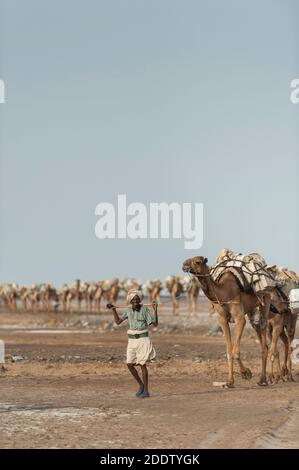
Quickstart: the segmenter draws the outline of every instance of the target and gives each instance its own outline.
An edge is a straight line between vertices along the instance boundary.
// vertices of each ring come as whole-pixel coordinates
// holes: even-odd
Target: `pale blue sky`
[[[290,103],[290,81],[299,76],[298,32],[299,3],[295,0],[208,0],[108,0],[0,0],[1,30],[0,59],[0,77],[6,81],[7,103],[0,106],[1,200],[0,281],[15,281],[25,283],[48,281],[60,283],[78,278],[97,279],[128,275],[146,279],[180,271],[183,259],[200,253],[214,260],[222,246],[241,252],[258,251],[269,261],[288,266],[299,271],[298,228],[298,140],[299,106]],[[103,201],[114,202],[119,193],[126,193],[130,202],[204,202],[204,246],[198,251],[184,250],[183,240],[98,240],[94,234],[96,204]]]

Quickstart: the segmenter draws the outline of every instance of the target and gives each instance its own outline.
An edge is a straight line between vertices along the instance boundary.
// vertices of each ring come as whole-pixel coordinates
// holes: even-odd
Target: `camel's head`
[[[184,261],[183,266],[182,268],[184,272],[187,272],[195,275],[200,274],[204,274],[208,271],[208,267],[207,265],[208,259],[204,257],[200,256],[196,256],[196,257],[191,258]]]

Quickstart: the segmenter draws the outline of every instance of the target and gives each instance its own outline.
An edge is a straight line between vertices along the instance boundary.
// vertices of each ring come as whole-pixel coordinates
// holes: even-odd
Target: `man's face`
[[[141,304],[140,298],[136,295],[135,295],[133,299],[132,298],[131,302],[133,308],[138,308]]]

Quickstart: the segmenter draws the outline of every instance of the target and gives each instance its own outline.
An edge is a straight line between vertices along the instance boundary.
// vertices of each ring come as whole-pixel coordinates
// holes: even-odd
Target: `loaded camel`
[[[293,314],[290,310],[287,297],[280,288],[277,288],[271,292],[271,301],[268,324],[268,332],[270,339],[270,345],[269,354],[270,364],[269,383],[276,383],[281,380],[293,381],[292,370],[292,358],[291,360],[292,348],[291,344],[294,338],[297,319],[297,315]],[[277,346],[279,337],[284,344],[284,360],[282,368],[281,367],[279,353]],[[274,378],[274,371],[273,371],[275,359],[277,364],[277,374]]]
[[[165,285],[169,292],[172,300],[173,310],[173,314],[176,314],[179,308],[178,297],[180,297],[183,292],[183,286],[181,278],[178,276],[171,275],[173,276],[167,276],[164,281]]]
[[[192,315],[196,314],[197,309],[197,305],[200,288],[200,286],[199,282],[197,278],[193,276],[190,280],[190,284],[187,288],[188,304],[189,311]]]
[[[213,304],[216,311],[219,323],[225,336],[228,366],[228,377],[226,385],[229,387],[234,387],[234,360],[238,362],[242,378],[246,379],[250,379],[252,375],[251,371],[243,365],[240,355],[240,343],[246,322],[245,315],[247,314],[257,334],[260,343],[262,363],[261,375],[258,384],[262,386],[267,385],[266,371],[267,359],[266,328],[269,315],[270,301],[270,294],[266,293],[262,295],[258,296],[252,291],[244,289],[233,274],[229,271],[225,272],[216,283],[212,278],[208,264],[207,266],[208,259],[202,256],[198,256],[187,260],[183,263],[183,271],[193,274],[198,278],[201,288],[206,296]],[[235,333],[233,343],[232,341],[230,327],[230,321],[235,322]],[[260,322],[254,321],[254,316],[258,307],[260,308]]]
[[[279,287],[271,292],[271,298],[270,315],[268,325],[268,331],[271,343],[269,352],[270,368],[269,381],[277,383],[280,379],[284,380],[293,381],[292,370],[292,344],[295,334],[297,319],[297,314],[292,312],[289,303],[289,295],[291,290],[299,287],[299,276],[293,271],[273,265],[274,266],[268,266],[267,270],[275,279],[279,283]],[[279,337],[282,341],[284,346],[284,361],[281,369],[279,353],[277,346]],[[275,358],[277,362],[277,376],[274,377],[273,369]]]
[[[149,281],[142,286],[142,290],[148,295],[148,302],[151,303],[154,301],[159,304],[161,303],[160,294],[160,293],[162,289],[163,288],[162,283],[159,279],[154,279],[156,280]]]
[[[105,298],[108,302],[112,304],[116,303],[120,290],[119,280],[117,278],[110,280],[100,281],[97,283],[97,287],[94,294],[94,298],[96,306],[96,310],[100,311],[101,307],[101,302],[102,298]]]

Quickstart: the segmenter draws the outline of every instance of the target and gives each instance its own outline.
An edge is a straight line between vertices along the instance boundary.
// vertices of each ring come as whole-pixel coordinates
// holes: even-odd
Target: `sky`
[[[179,0],[25,0],[0,0],[0,78],[6,82],[6,103],[0,106],[0,281],[28,284],[35,282],[69,283],[77,278],[88,280],[128,276],[146,280],[181,272],[182,261],[192,256],[203,255],[213,262],[222,248],[226,247],[238,252],[260,252],[268,261],[299,271],[298,225],[298,154],[299,106],[290,102],[290,82],[299,76],[299,3],[295,0]],[[95,208],[101,202],[116,203],[118,194],[126,194],[128,202],[141,202],[147,206],[152,202],[199,202],[204,204],[203,246],[196,250],[184,250],[184,241],[179,239],[132,239],[99,240],[95,234]]]

